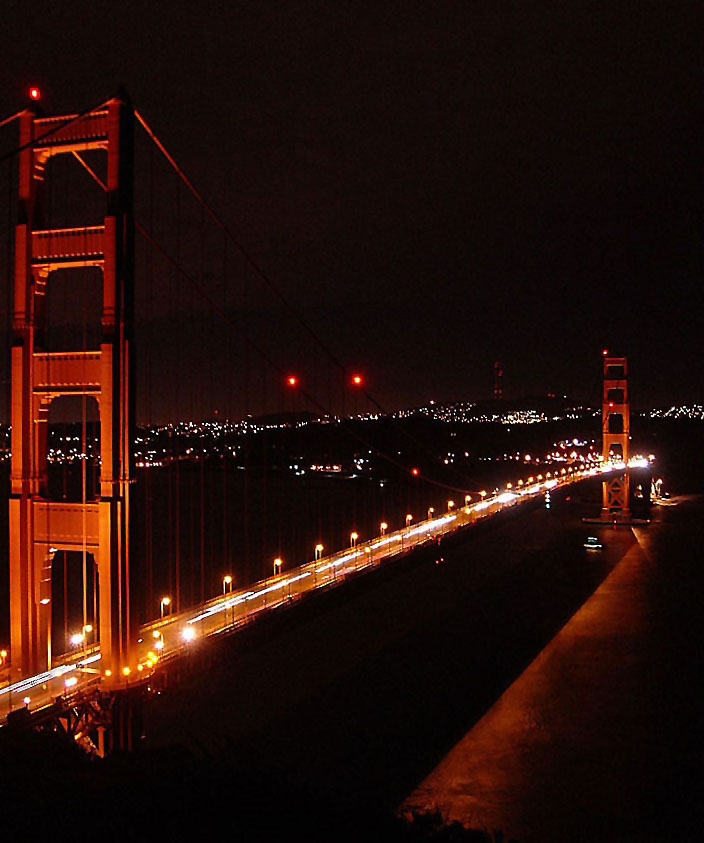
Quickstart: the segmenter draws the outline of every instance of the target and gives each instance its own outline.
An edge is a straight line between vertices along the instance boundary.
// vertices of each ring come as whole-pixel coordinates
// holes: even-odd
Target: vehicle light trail
[[[389,535],[383,534],[357,546],[352,550],[340,551],[324,559],[303,563],[284,578],[266,579],[239,593],[221,595],[189,611],[159,619],[141,628],[137,648],[138,656],[134,665],[127,667],[119,681],[120,688],[142,682],[158,668],[159,664],[184,652],[203,638],[227,632],[248,622],[258,615],[315,590],[344,582],[348,575],[402,555],[420,546],[527,500],[541,491],[569,485],[587,478],[627,468],[624,464],[603,462],[562,476],[505,491],[432,519],[399,529]],[[98,650],[90,655],[0,688],[0,726],[11,708],[10,699],[16,695],[18,707],[29,707],[27,693],[41,685],[41,692],[31,700],[31,709],[47,706],[70,688],[73,697],[101,681],[100,671],[87,667],[100,661],[101,656]],[[640,458],[633,458],[628,466],[641,467]]]

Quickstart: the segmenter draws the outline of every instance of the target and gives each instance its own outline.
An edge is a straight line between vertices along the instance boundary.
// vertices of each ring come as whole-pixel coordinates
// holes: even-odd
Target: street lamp
[[[324,549],[323,545],[319,543],[315,547],[315,561],[318,561],[321,557]]]
[[[283,561],[282,559],[278,557],[274,559],[273,564],[274,574],[275,576],[280,574]]]
[[[406,516],[406,526],[408,527],[410,524],[413,518],[413,515],[410,513],[409,512]]]
[[[455,504],[453,500],[448,500],[447,504],[448,508],[448,511],[451,511],[453,508]]]
[[[223,594],[225,594],[232,591],[232,584],[233,580],[231,575],[226,575],[223,579]]]
[[[388,528],[388,524],[385,522],[381,522],[380,527],[380,532],[382,536],[383,536]]]
[[[171,603],[171,600],[169,596],[165,596],[161,598],[160,605],[160,617],[163,618],[164,614],[165,607],[169,607]]]
[[[350,547],[354,548],[355,546],[356,548],[356,544],[358,537],[359,537],[357,532],[352,532],[350,535]]]
[[[465,497],[465,506],[469,506],[470,500],[471,500],[471,496],[468,494],[466,494]]]
[[[434,513],[434,507],[429,507],[427,511],[428,519],[430,521]]]
[[[84,639],[84,633],[78,632],[71,635],[70,640],[70,644],[75,647],[79,646],[83,643]]]

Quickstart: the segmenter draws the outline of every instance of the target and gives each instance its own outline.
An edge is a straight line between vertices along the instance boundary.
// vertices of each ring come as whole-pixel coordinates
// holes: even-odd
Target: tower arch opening
[[[50,500],[71,502],[92,501],[98,499],[100,488],[100,417],[98,401],[95,397],[84,395],[67,395],[53,398],[48,409],[48,428],[46,457],[47,471],[46,495]]]
[[[99,580],[97,562],[93,553],[73,550],[55,550],[51,562],[51,618],[50,635],[51,657],[53,661],[64,655],[71,655],[98,644],[100,639]]]

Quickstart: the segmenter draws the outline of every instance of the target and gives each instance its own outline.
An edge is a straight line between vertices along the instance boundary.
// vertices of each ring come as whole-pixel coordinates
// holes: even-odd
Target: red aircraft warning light
[[[356,386],[361,386],[363,382],[363,380],[362,376],[358,374],[354,374],[351,378],[351,383]]]
[[[414,476],[419,476],[420,472],[418,468],[416,467],[415,467],[411,469],[411,474]]]
[[[299,382],[298,377],[294,375],[291,375],[287,376],[286,381],[287,385],[292,388],[297,386]]]
[[[41,97],[41,93],[39,87],[32,86],[29,90],[29,95],[31,100],[38,101]]]

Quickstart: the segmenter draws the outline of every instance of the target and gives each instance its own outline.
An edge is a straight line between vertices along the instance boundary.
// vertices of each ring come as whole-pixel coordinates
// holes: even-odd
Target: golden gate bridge
[[[3,653],[4,682],[0,687],[0,721],[60,727],[102,754],[131,742],[130,712],[138,693],[150,691],[206,638],[231,633],[259,616],[421,547],[437,545],[446,535],[559,488],[598,474],[605,474],[601,521],[628,521],[629,407],[626,359],[604,356],[603,453],[598,465],[571,465],[523,479],[491,492],[422,477],[455,497],[440,514],[430,507],[424,519],[407,512],[397,530],[381,521],[376,535],[364,541],[355,529],[349,535],[349,546],[331,553],[318,542],[312,559],[285,566],[281,555],[274,558],[271,575],[235,587],[231,574],[223,576],[221,595],[190,602],[179,594],[179,538],[173,539],[175,597],[163,594],[156,608],[149,582],[154,618],[136,608],[135,571],[146,563],[134,551],[134,446],[136,426],[135,321],[136,276],[135,233],[149,249],[139,277],[153,278],[155,256],[168,279],[167,317],[172,314],[176,278],[187,283],[191,313],[197,300],[241,338],[247,355],[255,353],[275,376],[317,412],[329,415],[331,410],[235,321],[226,287],[231,254],[223,252],[221,290],[207,289],[204,238],[196,251],[183,235],[184,220],[176,220],[174,248],[166,249],[151,208],[149,225],[135,217],[135,122],[144,130],[152,157],[157,152],[198,206],[201,232],[207,220],[251,274],[270,289],[310,342],[344,381],[350,381],[376,411],[383,411],[358,376],[343,365],[282,295],[191,182],[142,115],[123,93],[78,114],[45,117],[35,105],[14,116],[20,128],[20,144],[5,160],[18,161],[11,334],[11,460],[9,513],[10,645]],[[80,493],[76,501],[57,495],[49,461],[49,433],[56,406],[69,398],[81,402]],[[65,554],[80,554],[83,578],[82,624],[68,653],[52,653],[52,624],[55,618],[52,569],[59,554],[64,554],[64,602],[66,606]],[[75,163],[94,189],[89,202],[61,208],[68,217],[91,210],[90,225],[66,225],[56,219],[66,191],[52,192],[51,181],[63,160]],[[62,348],[62,334],[51,327],[52,289],[67,277],[65,313],[83,313],[80,337]],[[92,481],[88,472],[88,432],[91,412],[99,439]],[[410,476],[420,473],[391,454],[380,454]],[[203,506],[201,494],[200,554],[202,583],[205,552]],[[188,366],[180,352],[161,346],[161,355]],[[177,499],[173,529],[177,532],[181,506]],[[150,403],[155,390],[150,379],[145,403]],[[77,272],[89,276],[88,285],[76,281]],[[147,303],[155,307],[155,286]],[[151,380],[153,360],[145,368]]]

